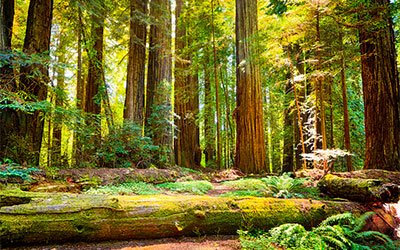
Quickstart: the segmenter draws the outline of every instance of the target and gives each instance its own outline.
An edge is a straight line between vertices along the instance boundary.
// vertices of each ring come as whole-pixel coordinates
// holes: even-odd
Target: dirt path
[[[80,249],[89,250],[237,250],[241,249],[236,236],[208,236],[206,237],[185,237],[174,239],[176,238],[169,238],[153,240],[144,240],[126,241],[112,242],[90,243],[81,243],[35,247],[8,248],[11,250],[53,250],[82,250]]]

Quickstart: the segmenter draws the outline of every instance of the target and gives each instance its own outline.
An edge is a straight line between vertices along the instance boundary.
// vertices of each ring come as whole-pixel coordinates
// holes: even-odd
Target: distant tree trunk
[[[153,0],[150,5],[150,15],[155,18],[150,28],[150,48],[148,64],[148,73],[146,99],[145,128],[147,132],[151,137],[156,145],[162,146],[172,153],[172,139],[172,128],[170,124],[171,116],[170,112],[171,106],[171,102],[170,97],[171,93],[172,69],[171,46],[171,8],[169,0]],[[168,154],[170,162],[173,154]]]
[[[175,14],[178,21],[175,32],[176,36],[175,45],[177,57],[175,63],[175,83],[174,87],[175,101],[175,113],[178,117],[174,119],[177,130],[176,138],[174,141],[175,158],[176,164],[183,167],[192,168],[200,166],[201,156],[199,133],[199,128],[196,123],[196,120],[199,113],[198,79],[198,75],[192,75],[191,70],[189,69],[191,62],[189,57],[183,54],[183,50],[190,44],[186,36],[186,25],[184,21],[180,22],[184,5],[182,0],[177,0]]]
[[[62,143],[62,126],[63,114],[56,112],[54,117],[55,121],[52,123],[54,124],[52,141],[51,154],[51,165],[57,167],[63,166],[61,161],[62,157],[61,145]],[[55,90],[55,103],[56,107],[63,108],[64,97],[65,69],[61,66],[56,69],[57,73],[57,86]],[[66,60],[65,57],[65,45],[64,36],[61,34],[60,38],[58,50],[58,62],[60,65],[64,64]]]
[[[50,39],[53,4],[53,0],[31,0],[29,7],[26,32],[23,49],[24,53],[29,54],[36,54],[43,53],[47,56],[50,49]],[[27,146],[24,150],[30,151],[24,153],[21,162],[26,162],[33,165],[38,165],[44,125],[43,111],[36,111],[32,114],[19,112],[19,138],[24,140]],[[49,82],[48,72],[48,68],[43,65],[35,64],[21,67],[21,76],[20,89],[28,94],[32,95],[38,101],[46,100],[47,96],[47,87],[46,83]],[[38,76],[28,77],[35,74],[38,70],[42,76]]]
[[[396,53],[392,19],[389,12],[389,0],[376,0],[369,1],[373,12],[378,12],[380,16],[379,33],[376,26],[365,26],[359,29],[359,33],[361,56],[361,62],[365,116],[366,155],[364,169],[382,169],[394,171],[400,171],[400,119],[399,115],[400,109],[400,90],[396,60]],[[360,18],[369,18],[366,16]]]
[[[82,32],[83,27],[82,16],[82,12],[79,6],[78,9],[78,20],[77,35],[78,39],[77,46],[77,72],[76,95],[76,108],[81,111],[85,107],[84,98],[85,94],[84,91],[85,87],[84,85],[85,81],[83,80],[82,71]],[[82,155],[82,150],[79,132],[75,130],[74,132],[73,151],[73,156],[75,160],[76,166],[80,162]]]
[[[237,67],[236,71],[237,81],[237,92],[236,97],[237,105],[236,110],[237,136],[235,166],[246,173],[259,173],[263,171],[268,171],[266,164],[266,157],[264,136],[263,103],[261,85],[261,77],[259,68],[255,59],[257,55],[257,51],[252,42],[257,32],[257,0],[236,0],[236,61]]]
[[[293,145],[294,141],[294,136],[293,117],[292,108],[293,108],[290,104],[293,99],[293,95],[292,97],[293,90],[291,82],[289,81],[286,86],[285,95],[285,101],[284,122],[284,134],[283,153],[283,157],[282,172],[294,172],[294,149]]]
[[[103,1],[101,3],[91,16],[91,39],[93,39],[93,48],[88,50],[89,63],[88,70],[88,77],[86,86],[85,97],[85,107],[84,111],[89,114],[94,115],[99,115],[101,112],[101,94],[99,93],[100,87],[103,83],[103,76],[104,72],[103,65],[103,54],[104,34],[104,30]],[[90,117],[88,121],[88,126],[93,126],[95,133],[91,138],[92,142],[98,146],[100,143],[101,135],[101,131],[100,122],[98,117]]]
[[[145,69],[146,53],[146,39],[147,31],[143,16],[147,16],[147,10],[148,0],[130,0],[130,33],[128,61],[126,91],[124,115],[124,121],[136,122],[137,126],[143,127],[144,92]]]
[[[209,55],[211,52],[206,49],[207,53],[206,57],[206,61],[204,65],[204,98],[205,102],[204,111],[204,125],[205,147],[204,151],[206,167],[211,168],[215,168],[216,162],[215,164],[216,153],[215,132],[214,128],[215,122],[215,112],[213,108],[213,104],[214,102],[212,93],[210,76],[211,72],[209,65],[210,59]]]
[[[12,146],[12,142],[10,136],[17,133],[15,125],[18,121],[17,114],[15,110],[6,108],[8,109],[0,109],[0,160],[4,158],[12,158],[8,152],[8,151]],[[12,31],[14,16],[14,0],[0,0],[0,51],[7,51],[11,50],[11,45]],[[10,92],[15,91],[16,87],[13,78],[13,70],[10,65],[6,65],[0,68],[0,95],[2,95],[2,91],[8,91]]]

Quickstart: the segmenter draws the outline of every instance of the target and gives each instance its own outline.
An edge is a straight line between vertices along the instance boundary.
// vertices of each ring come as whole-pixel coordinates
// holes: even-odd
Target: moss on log
[[[20,192],[19,197],[29,197],[29,203],[10,206],[4,206],[0,208],[0,241],[3,246],[56,243],[80,241],[92,241],[119,240],[201,235],[226,234],[235,234],[238,229],[262,228],[266,230],[284,223],[299,223],[309,228],[316,225],[330,215],[348,211],[359,214],[367,210],[358,203],[320,201],[301,199],[286,199],[245,197],[237,198],[197,196],[108,196],[92,195],[56,194],[39,195],[28,192]],[[8,197],[4,192],[0,197]]]
[[[398,185],[390,183],[385,183],[381,180],[373,179],[345,178],[330,174],[328,174],[321,179],[318,183],[318,186],[321,192],[325,193],[332,197],[337,197],[344,198],[355,201],[366,202],[375,202],[396,203],[399,201],[399,197],[400,193]]]

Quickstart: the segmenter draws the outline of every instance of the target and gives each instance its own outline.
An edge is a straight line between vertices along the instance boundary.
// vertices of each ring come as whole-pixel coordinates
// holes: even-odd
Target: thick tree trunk
[[[142,127],[143,123],[144,97],[145,66],[146,56],[146,24],[143,17],[147,15],[147,10],[148,0],[130,0],[130,33],[128,61],[127,78],[125,103],[124,116],[125,121],[135,122],[138,126]]]
[[[379,8],[380,17],[379,32],[376,27],[364,26],[359,30],[359,34],[361,54],[361,62],[363,89],[363,94],[365,110],[365,125],[366,147],[366,153],[364,169],[373,169],[400,170],[400,90],[396,60],[396,53],[392,20],[389,11],[389,0],[376,0],[370,1],[373,13]],[[368,18],[366,14],[363,18]]]
[[[400,195],[400,190],[398,184],[389,183],[385,183],[381,180],[375,179],[345,178],[337,176],[332,174],[328,174],[321,179],[318,183],[318,186],[321,191],[327,194],[332,197],[336,197],[345,198],[353,201],[357,201],[366,203],[370,202],[389,203],[398,203]]]
[[[52,16],[53,0],[31,0],[29,6],[26,32],[23,49],[24,53],[31,54],[48,53],[50,49],[50,35]],[[38,166],[44,125],[43,112],[38,110],[31,114],[19,112],[18,117],[19,121],[18,128],[18,138],[26,143],[25,151],[20,162],[25,162]],[[21,67],[21,80],[19,90],[23,91],[32,96],[38,101],[46,100],[47,96],[47,82],[49,82],[48,71],[47,67],[39,64],[35,64]],[[36,75],[35,71],[39,71],[41,75],[32,77],[32,75]]]
[[[261,77],[259,67],[255,59],[258,55],[254,40],[257,33],[257,0],[236,0],[236,60],[237,92],[236,97],[237,105],[236,110],[237,136],[235,166],[246,173],[259,173],[263,171],[267,171],[264,135],[263,104],[261,85]]]
[[[175,158],[176,164],[183,167],[192,168],[200,166],[201,157],[201,153],[199,135],[199,128],[196,122],[199,113],[198,76],[191,73],[190,66],[191,64],[190,57],[186,56],[183,51],[189,44],[186,34],[187,24],[183,21],[178,21],[176,28],[176,35],[175,46],[176,50],[175,73],[174,97],[175,103],[174,102],[175,113],[178,117],[174,119],[177,130],[176,138],[174,142]],[[176,8],[175,13],[177,20],[182,20],[182,13],[184,5],[182,0],[178,0],[176,3]]]
[[[169,158],[169,162],[172,162],[173,154],[173,136],[172,127],[170,124],[172,119],[171,114],[171,94],[172,72],[171,41],[171,5],[169,0],[153,0],[150,5],[150,16],[154,17],[153,23],[150,28],[150,49],[148,63],[148,70],[146,98],[145,128],[147,135],[151,137],[155,145],[162,146],[163,154]]]
[[[17,114],[15,110],[11,109],[6,109],[2,108],[4,109],[0,109],[0,159],[7,158],[15,160],[13,156],[8,151],[13,147],[11,139],[9,136],[17,133],[15,125],[18,121]],[[11,45],[12,31],[14,15],[14,0],[0,0],[0,51],[4,52],[11,50]],[[15,81],[13,80],[14,76],[12,67],[9,65],[5,65],[2,67],[0,67],[0,95],[3,95],[2,91],[6,91],[8,92],[16,90]]]
[[[218,234],[236,234],[238,229],[259,228],[266,230],[285,223],[300,223],[308,229],[319,224],[322,220],[333,214],[349,211],[359,215],[367,210],[359,204],[348,202],[334,202],[298,199],[290,200],[270,198],[233,198],[190,196],[180,196],[176,197],[166,196],[119,196],[109,197],[88,195],[84,196],[39,194],[35,193],[20,194],[16,193],[9,195],[2,193],[0,197],[0,219],[2,223],[0,227],[0,239],[3,246],[15,246],[21,244],[43,244],[82,241],[99,241],[154,238]]]
[[[101,113],[101,99],[102,97],[99,92],[100,86],[103,85],[103,77],[104,73],[103,64],[104,30],[103,2],[101,4],[91,16],[92,25],[91,30],[91,34],[93,41],[93,46],[91,50],[88,50],[89,61],[88,70],[88,77],[86,86],[85,97],[85,107],[84,111],[89,114],[94,115],[93,117],[90,117],[87,123],[95,129],[94,135],[91,138],[92,142],[99,146],[101,135],[101,131],[100,122],[97,116]]]

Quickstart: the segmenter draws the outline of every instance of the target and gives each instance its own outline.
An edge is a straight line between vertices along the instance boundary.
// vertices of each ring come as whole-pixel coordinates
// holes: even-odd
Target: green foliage
[[[88,189],[85,193],[90,194],[99,194],[120,195],[133,195],[131,194],[140,195],[156,195],[160,193],[152,184],[150,184],[143,182],[126,182],[126,183],[115,185],[109,185],[101,187]]]
[[[206,181],[187,181],[183,182],[165,183],[157,185],[157,187],[170,190],[170,191],[180,193],[188,193],[202,195],[206,194],[209,190],[213,189],[213,186],[210,182]]]
[[[222,185],[232,188],[240,190],[252,190],[250,191],[259,190],[266,190],[268,189],[262,180],[251,178],[245,178],[247,179],[242,179],[231,181],[227,181],[222,183]]]
[[[361,249],[365,250],[384,249],[396,249],[393,241],[387,236],[381,233],[374,231],[366,231],[360,232],[367,219],[374,213],[368,212],[357,218],[352,213],[346,213],[332,216],[323,221],[319,226],[308,232],[301,224],[285,224],[271,229],[269,232],[255,237],[245,231],[239,231],[241,246],[246,250],[255,249],[259,250],[268,249],[276,249],[272,246],[278,246],[281,248],[295,250],[304,250],[308,249],[321,250],[337,249],[350,250]]]
[[[31,182],[32,178],[31,176],[32,172],[37,171],[41,171],[40,169],[31,167],[28,168],[20,166],[9,159],[4,159],[3,162],[4,163],[0,162],[0,166],[1,165],[3,164],[7,166],[3,169],[0,169],[0,182],[12,182],[16,181],[25,180],[29,182]]]
[[[272,191],[274,197],[281,198],[287,198],[300,197],[300,198],[304,197],[303,192],[310,193],[310,189],[306,188],[304,184],[309,178],[291,178],[288,173],[284,173],[283,175],[278,177],[276,176],[270,176],[266,178],[261,179],[266,186]]]

